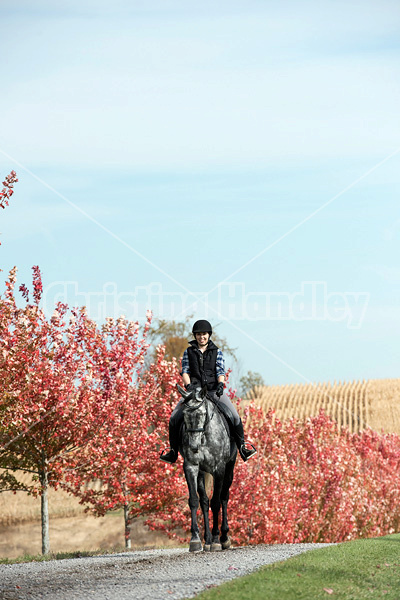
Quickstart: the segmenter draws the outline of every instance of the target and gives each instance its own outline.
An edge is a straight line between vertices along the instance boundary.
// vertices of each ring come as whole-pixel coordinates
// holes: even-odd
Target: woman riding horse
[[[225,368],[225,363],[222,351],[211,341],[212,329],[211,324],[205,320],[198,320],[193,325],[192,332],[195,338],[183,355],[181,376],[185,387],[187,391],[192,391],[199,387],[207,386],[208,396],[215,402],[230,424],[230,429],[235,441],[242,459],[246,461],[257,452],[253,447],[247,448],[245,444],[243,425],[237,410],[224,392]],[[168,452],[160,456],[161,460],[170,463],[175,463],[178,457],[180,428],[183,421],[183,400],[181,399],[171,415],[169,426],[169,434],[170,448]]]

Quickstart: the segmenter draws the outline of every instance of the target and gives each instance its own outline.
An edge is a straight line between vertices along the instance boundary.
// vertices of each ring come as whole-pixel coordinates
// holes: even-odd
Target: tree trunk
[[[48,500],[48,476],[47,465],[44,465],[43,469],[39,476],[40,481],[41,485],[41,520],[42,542],[42,554],[44,555],[50,553],[49,528],[49,523]]]
[[[131,532],[130,509],[129,502],[124,505],[124,509],[125,531],[125,548],[130,550],[131,546],[131,540],[130,536]]]

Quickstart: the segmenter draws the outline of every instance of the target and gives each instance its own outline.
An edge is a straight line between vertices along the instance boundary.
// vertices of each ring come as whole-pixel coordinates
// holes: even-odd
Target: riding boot
[[[239,451],[239,453],[243,461],[245,462],[257,452],[254,446],[251,443],[251,448],[246,448],[244,437],[244,431],[241,419],[238,424],[233,424],[232,429],[234,439]]]
[[[160,456],[160,459],[165,462],[172,464],[176,462],[178,457],[179,443],[179,438],[181,422],[183,417],[183,412],[181,419],[180,411],[170,419],[169,426],[169,436],[170,448],[168,452],[164,455],[164,450]]]

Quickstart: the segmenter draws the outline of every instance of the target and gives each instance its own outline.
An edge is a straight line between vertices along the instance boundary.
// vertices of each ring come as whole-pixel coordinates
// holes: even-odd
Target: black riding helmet
[[[193,336],[197,333],[207,332],[211,337],[212,333],[212,327],[210,323],[206,320],[199,320],[194,323],[192,330]]]

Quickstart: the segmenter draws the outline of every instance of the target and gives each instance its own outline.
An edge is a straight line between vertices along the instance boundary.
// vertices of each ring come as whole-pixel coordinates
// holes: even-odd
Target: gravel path
[[[175,600],[192,597],[201,591],[229,580],[249,573],[266,564],[276,562],[318,547],[323,547],[328,544],[288,544],[264,546],[240,547],[217,553],[203,553],[189,554],[188,549],[170,549],[142,551],[84,558],[36,563],[29,563],[10,565],[0,565],[0,599],[5,600],[45,599],[58,600],[83,600],[87,599],[106,600]]]

